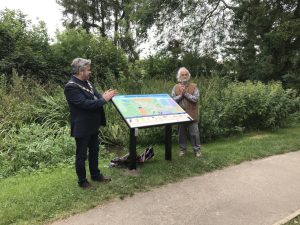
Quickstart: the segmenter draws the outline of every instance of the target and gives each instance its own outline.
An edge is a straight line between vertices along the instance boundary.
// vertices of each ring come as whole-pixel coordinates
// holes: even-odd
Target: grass
[[[297,216],[289,221],[290,222],[288,222],[283,225],[293,225],[300,224],[300,215]]]
[[[30,174],[22,174],[12,177],[0,180],[1,191],[0,194],[0,224],[42,224],[76,213],[84,211],[106,202],[114,198],[124,198],[138,192],[146,191],[164,184],[178,181],[186,177],[194,176],[218,169],[237,164],[247,160],[252,160],[276,154],[280,154],[300,149],[300,125],[282,129],[275,132],[253,132],[242,136],[223,139],[202,146],[204,156],[201,158],[195,158],[190,150],[188,154],[184,157],[178,157],[178,147],[175,142],[173,146],[173,161],[164,161],[164,146],[154,145],[155,157],[143,165],[139,166],[135,174],[127,170],[115,168],[108,168],[109,160],[100,160],[100,168],[103,173],[112,177],[112,181],[107,184],[100,184],[92,183],[98,188],[95,190],[81,190],[76,184],[76,179],[75,172],[73,167],[59,167],[40,171]]]

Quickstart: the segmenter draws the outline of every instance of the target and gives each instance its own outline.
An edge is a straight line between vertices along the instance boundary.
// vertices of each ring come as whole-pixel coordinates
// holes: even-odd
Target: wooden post
[[[129,169],[131,170],[136,169],[136,154],[137,156],[136,151],[136,135],[137,137],[135,130],[137,128],[132,128],[130,129],[130,133],[129,150]]]
[[[165,128],[165,160],[172,160],[172,139],[171,141],[172,135],[172,126],[170,125],[166,125]]]

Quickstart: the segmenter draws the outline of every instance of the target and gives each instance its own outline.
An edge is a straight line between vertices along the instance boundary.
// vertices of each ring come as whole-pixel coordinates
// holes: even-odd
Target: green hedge
[[[291,113],[299,112],[300,101],[296,91],[291,89],[284,90],[280,82],[272,82],[268,84],[264,84],[260,82],[252,82],[248,81],[244,83],[240,82],[235,82],[224,85],[224,81],[220,81],[218,77],[215,81],[216,84],[210,84],[211,89],[216,88],[217,90],[211,90],[201,94],[204,95],[200,109],[201,122],[200,120],[201,134],[204,141],[221,136],[230,135],[239,132],[271,128],[271,129],[279,127],[285,124],[286,120]],[[223,88],[219,85],[223,82]]]

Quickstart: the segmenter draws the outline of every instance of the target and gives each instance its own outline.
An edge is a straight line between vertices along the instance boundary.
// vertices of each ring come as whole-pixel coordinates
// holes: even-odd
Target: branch
[[[234,11],[236,8],[237,7],[229,6],[224,0],[220,0],[225,6],[225,7]]]
[[[208,19],[212,16],[212,15],[217,9],[219,5],[221,0],[219,0],[215,7],[204,17],[204,19],[200,25],[200,27],[203,27]]]

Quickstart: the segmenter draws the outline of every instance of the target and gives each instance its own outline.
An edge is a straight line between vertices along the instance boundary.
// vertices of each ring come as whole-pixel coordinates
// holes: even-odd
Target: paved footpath
[[[247,162],[221,170],[205,174],[201,176],[186,179],[180,182],[166,185],[148,192],[136,194],[123,200],[116,200],[100,206],[83,213],[72,216],[64,220],[57,221],[52,225],[149,225],[269,225],[280,224],[289,216],[298,213],[300,208],[300,151],[270,157],[259,160]]]

